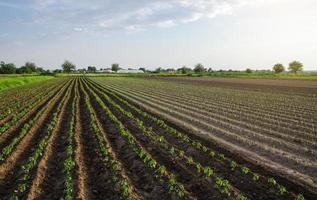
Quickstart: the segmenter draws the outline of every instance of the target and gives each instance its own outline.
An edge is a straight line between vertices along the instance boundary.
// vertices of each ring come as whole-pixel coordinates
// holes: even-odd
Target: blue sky
[[[200,61],[204,66],[216,69],[269,69],[276,63],[282,63],[286,65],[294,59],[303,62],[306,70],[317,70],[317,0],[166,0],[5,0],[0,0],[0,60],[7,62],[14,62],[19,66],[29,60],[48,69],[58,68],[65,59],[72,61],[80,68],[90,65],[101,67],[110,66],[113,62],[125,67],[146,67],[152,69],[159,67],[180,67],[184,65],[192,67]]]

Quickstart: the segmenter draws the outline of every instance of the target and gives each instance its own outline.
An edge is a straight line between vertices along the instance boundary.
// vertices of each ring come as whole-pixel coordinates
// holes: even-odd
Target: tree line
[[[0,63],[0,74],[33,74],[31,73],[47,74],[52,73],[48,70],[44,70],[43,68],[39,67],[33,62],[27,62],[22,66],[18,68],[12,63],[6,63],[2,61]],[[172,72],[184,74],[197,73],[211,73],[215,71],[211,68],[204,67],[201,63],[197,63],[193,69],[186,66],[177,69],[171,68],[164,69],[160,67],[154,70],[155,71],[150,71],[143,67],[139,68],[140,71],[151,73]],[[57,69],[52,72],[54,73],[69,73],[76,72],[76,67],[76,65],[66,59],[62,65],[61,64],[61,69]],[[303,71],[303,64],[298,61],[294,61],[289,63],[288,70],[292,73],[297,73]],[[280,73],[285,72],[285,68],[282,64],[278,63],[273,66],[272,70],[276,73]],[[87,69],[81,69],[77,70],[77,71],[82,73],[84,72],[95,73],[98,69],[94,66],[88,66]],[[113,63],[110,69],[114,72],[116,72],[121,69],[118,63]],[[248,68],[244,71],[247,73],[251,73],[254,71]],[[226,70],[218,70],[218,72],[223,72]],[[232,70],[228,70],[228,72],[236,72]]]
[[[179,73],[185,74],[194,73],[200,73],[213,72],[215,71],[211,68],[206,68],[200,63],[199,63],[195,65],[194,69],[184,66],[181,68],[176,69],[178,70],[172,69],[174,68],[163,69],[160,67],[155,70],[154,73],[167,72],[171,72],[175,71]],[[289,63],[288,70],[289,72],[297,74],[296,73],[303,71],[303,65],[301,62],[297,61],[292,61],[294,62]],[[277,63],[279,64],[275,64],[272,69],[274,73],[281,73],[286,71],[284,66],[282,65],[284,64]],[[252,69],[248,68],[244,71],[247,73],[252,73],[253,71]],[[234,71],[229,69],[228,71],[230,72],[234,72]],[[220,70],[217,72],[222,72],[225,70]]]
[[[26,62],[23,66],[19,67],[16,67],[14,63],[6,63],[3,61],[1,61],[0,64],[0,74],[24,74],[41,73],[46,73],[49,71],[42,69],[44,68],[38,67],[37,67],[35,63],[30,62]]]

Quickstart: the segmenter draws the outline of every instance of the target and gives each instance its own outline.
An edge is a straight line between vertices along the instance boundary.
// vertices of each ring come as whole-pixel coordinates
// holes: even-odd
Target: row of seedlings
[[[309,167],[313,167],[313,164],[309,158],[301,156],[296,153],[292,153],[281,149],[276,146],[269,146],[259,140],[255,141],[248,133],[246,138],[244,135],[238,134],[234,132],[223,130],[222,128],[206,122],[207,121],[203,121],[184,113],[187,112],[183,110],[181,111],[177,111],[171,108],[167,109],[168,105],[164,106],[157,100],[154,104],[152,100],[145,100],[144,101],[145,97],[135,95],[129,92],[125,92],[124,96],[130,96],[126,98],[131,98],[148,105],[155,107],[163,112],[167,112],[168,114],[183,120],[183,122],[193,123],[195,126],[199,126],[201,128],[205,131],[215,130],[214,134],[210,136],[215,140],[221,141],[225,139],[225,140],[229,140],[234,143],[236,143],[239,141],[243,144],[249,145],[253,145],[253,146],[258,148],[263,151],[276,154],[276,156],[284,158],[292,162]],[[132,94],[126,94],[130,93]],[[291,150],[294,151],[294,149]],[[119,92],[120,94],[120,89]]]
[[[158,145],[165,149],[170,155],[178,160],[185,161],[186,164],[190,165],[196,169],[196,171],[199,175],[203,175],[208,182],[212,178],[214,178],[214,182],[221,191],[228,196],[234,195],[237,200],[243,200],[247,199],[243,194],[231,185],[229,181],[214,173],[214,169],[208,166],[202,166],[199,162],[194,160],[192,157],[185,155],[185,152],[175,147],[168,143],[164,136],[160,136],[153,132],[151,128],[146,127],[142,121],[134,116],[132,113],[125,110],[120,106],[114,102],[106,94],[102,93],[100,94],[114,107],[136,124],[139,129],[143,131],[141,132],[151,140],[155,145]]]
[[[52,119],[49,123],[45,131],[46,135],[42,138],[32,154],[28,159],[21,167],[22,170],[21,177],[20,181],[16,189],[10,198],[15,200],[22,199],[25,194],[30,187],[30,181],[32,178],[32,173],[40,161],[52,135],[53,131],[57,128],[56,126],[62,110],[66,105],[66,102],[69,101],[72,86],[69,86],[66,93],[63,97],[57,108],[53,114],[52,112]]]
[[[196,113],[208,120],[212,115],[212,120],[216,119],[217,123],[224,123],[226,127],[232,126],[233,127],[248,128],[244,131],[252,131],[264,133],[268,136],[276,139],[283,139],[284,143],[287,142],[293,143],[294,139],[298,139],[307,145],[309,145],[305,147],[311,147],[315,145],[311,140],[302,138],[301,140],[299,137],[302,133],[310,137],[307,138],[316,138],[314,135],[303,132],[293,132],[293,129],[289,129],[294,133],[290,135],[282,132],[284,131],[275,131],[270,128],[265,128],[265,126],[254,125],[254,123],[246,122],[239,121],[227,116],[223,116],[223,114],[215,112],[215,109],[210,110],[208,107],[198,104],[194,102],[187,102],[189,101],[183,102],[184,98],[178,101],[177,97],[172,97],[165,95],[155,95],[144,93],[145,91],[135,90],[133,91],[138,91],[142,95],[147,95],[160,101],[162,101],[170,105],[175,105],[188,111],[191,111]],[[228,115],[226,108],[224,112]],[[263,118],[260,123],[263,124]],[[206,112],[211,110],[212,112]],[[268,122],[266,125],[270,125]],[[225,109],[221,107],[220,109]]]
[[[12,152],[17,144],[21,141],[31,128],[37,121],[38,119],[44,112],[53,101],[58,98],[59,94],[61,94],[67,86],[68,85],[65,85],[62,90],[59,91],[57,95],[56,95],[51,99],[50,99],[48,103],[37,112],[35,116],[28,120],[23,126],[21,130],[16,137],[13,138],[10,143],[0,150],[0,161],[4,161]]]
[[[252,114],[253,116],[252,120],[259,119],[262,123],[264,118],[265,120],[267,116],[268,118],[268,124],[271,123],[279,123],[277,124],[280,128],[281,123],[284,124],[285,122],[285,120],[281,121],[280,119],[271,120],[273,116],[269,116],[263,115],[263,112],[260,113]],[[218,104],[214,102],[209,102],[211,101],[206,102],[200,99],[200,104],[206,108],[207,108],[211,105],[208,104],[215,104],[216,107]],[[178,99],[189,101],[191,101],[187,99],[189,98],[189,99],[193,98],[197,101],[197,99],[195,99],[195,96],[188,97],[188,96],[177,97],[173,97],[169,96],[169,98],[174,99]],[[229,108],[228,112],[232,112],[237,107],[238,109],[240,105],[236,105],[231,103],[232,104],[228,104]],[[223,103],[221,104],[225,104],[220,109],[226,108],[226,104],[225,101],[220,100],[218,101]],[[301,126],[301,129],[306,129],[312,123]],[[147,90],[145,87],[142,91],[141,89],[142,92],[147,91],[149,91],[146,93],[153,93],[153,91],[151,90]],[[162,95],[162,93],[160,92],[155,91],[156,94]],[[245,112],[242,113],[242,110],[239,110],[240,115],[241,113],[244,114]],[[285,124],[286,126],[290,124],[290,122],[288,122]],[[197,102],[196,103],[195,105],[197,105]],[[219,105],[217,108],[218,109]],[[234,114],[235,115],[238,113]],[[167,96],[166,94],[165,96]],[[249,112],[248,114],[250,114]],[[253,110],[252,111],[253,113]],[[254,118],[256,119],[253,119]]]
[[[266,179],[267,184],[277,189],[278,195],[283,195],[288,193],[288,191],[284,186],[280,184],[272,177],[266,177],[259,174],[251,171],[248,167],[239,164],[235,161],[229,158],[225,157],[225,155],[218,152],[200,143],[200,141],[192,139],[187,135],[178,131],[174,128],[168,125],[162,120],[158,118],[143,111],[122,98],[115,93],[110,90],[106,90],[119,101],[128,107],[134,110],[141,115],[146,118],[152,121],[162,128],[167,132],[176,137],[180,139],[184,142],[189,144],[203,153],[208,154],[213,160],[223,162],[231,166],[232,171],[237,170],[241,171],[242,175],[252,174],[252,180],[256,182],[260,179]],[[299,194],[294,198],[297,200],[303,200],[304,198],[303,194]],[[104,90],[100,86],[99,89]]]
[[[37,97],[33,98],[32,97],[32,101],[30,101],[30,104],[26,106],[26,107],[19,111],[17,111],[11,119],[3,124],[0,128],[0,135],[1,135],[12,126],[21,119],[34,108],[37,106],[42,104],[53,96],[59,91],[62,86],[52,90],[46,90],[50,92],[46,93],[38,94]]]
[[[29,104],[34,101],[37,97],[39,94],[39,98],[44,95],[41,95],[45,93],[46,93],[57,86],[59,82],[56,81],[54,84],[49,83],[48,82],[49,86],[46,84],[42,84],[38,87],[32,87],[28,86],[27,88],[20,89],[20,90],[16,88],[10,93],[5,93],[6,97],[11,97],[2,102],[1,101],[0,112],[1,112],[0,117],[0,121],[12,115],[16,112],[21,108]],[[10,101],[7,100],[10,99]]]
[[[114,185],[119,185],[120,191],[122,196],[126,199],[139,199],[138,195],[134,188],[129,182],[123,175],[123,169],[120,162],[115,159],[115,157],[110,149],[110,146],[103,136],[98,125],[97,118],[93,108],[90,102],[88,95],[84,89],[83,88],[81,84],[80,85],[80,89],[84,94],[84,100],[90,116],[90,125],[92,128],[98,143],[100,151],[103,157],[103,161],[104,161],[106,166],[111,169],[112,179]]]
[[[71,116],[67,140],[67,149],[66,147],[67,158],[64,162],[65,183],[65,192],[64,190],[65,195],[64,196],[65,200],[70,200],[74,198],[73,189],[73,177],[75,165],[74,154],[74,136],[76,121],[75,122],[76,109],[76,105],[78,97],[78,79],[76,79],[75,85],[74,98],[71,105]]]
[[[176,176],[174,174],[167,171],[166,167],[157,162],[137,140],[124,126],[103,102],[89,87],[87,87],[90,92],[91,92],[92,96],[102,108],[109,119],[118,127],[120,135],[128,141],[128,143],[141,160],[150,168],[155,175],[167,182],[168,187],[171,192],[175,192],[179,198],[186,199],[195,199],[185,188],[183,185],[176,180]]]

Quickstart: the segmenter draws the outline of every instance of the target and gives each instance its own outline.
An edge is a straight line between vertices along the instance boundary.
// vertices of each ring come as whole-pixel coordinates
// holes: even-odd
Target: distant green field
[[[0,76],[0,91],[10,88],[15,87],[32,83],[46,80],[54,78],[53,76]]]

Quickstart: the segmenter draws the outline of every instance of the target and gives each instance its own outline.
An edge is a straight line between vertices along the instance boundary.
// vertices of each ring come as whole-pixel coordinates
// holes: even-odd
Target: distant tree
[[[36,70],[37,73],[47,73],[47,71],[40,67],[37,67]]]
[[[276,73],[281,73],[285,71],[285,69],[283,65],[278,63],[279,64],[275,64],[273,67],[273,71]]]
[[[163,70],[162,69],[161,67],[157,67],[159,68],[155,69],[154,73],[159,73]]]
[[[36,72],[37,67],[35,63],[30,62],[26,62],[25,65],[26,68],[30,70],[28,71],[35,72]]]
[[[146,69],[142,67],[138,69],[142,71],[145,73],[146,71]]]
[[[53,74],[50,70],[46,70],[42,69],[44,70],[39,73],[42,75],[52,75]]]
[[[246,71],[246,73],[252,73],[252,70],[249,68],[247,68]]]
[[[37,67],[35,63],[30,62],[26,62],[24,66],[21,66],[21,67],[17,69],[16,73],[21,74],[27,74],[36,73],[34,72],[39,73],[47,73],[43,68],[39,67]]]
[[[301,62],[297,61],[294,61],[290,63],[289,64],[288,70],[291,72],[296,74],[298,72],[303,70],[303,64]]]
[[[69,73],[76,70],[76,66],[72,63],[70,61],[66,60],[67,61],[64,61],[63,65],[62,63],[62,68],[64,72]]]
[[[205,71],[205,70],[204,66],[200,63],[199,63],[195,66],[194,71],[197,73],[201,73]]]
[[[87,71],[91,73],[95,73],[96,71],[96,67],[92,66],[88,66],[87,69]]]
[[[115,71],[116,72],[120,69],[119,64],[116,63],[112,64],[112,68],[111,66],[112,71]]]
[[[176,70],[173,68],[168,68],[164,71],[170,73],[174,73]]]
[[[208,68],[208,72],[213,72],[212,68]]]
[[[26,68],[27,67],[23,66],[19,68],[17,68],[16,73],[19,74],[23,74],[28,73],[26,69]],[[32,73],[31,70],[29,73]]]
[[[62,70],[60,69],[57,69],[53,70],[53,73],[62,73]]]
[[[185,66],[182,67],[176,70],[179,72],[183,74],[187,74],[191,72],[192,70],[192,69]]]
[[[12,74],[16,73],[16,69],[17,70],[14,64],[12,63],[6,63],[2,61],[0,63],[0,73],[3,74]]]

